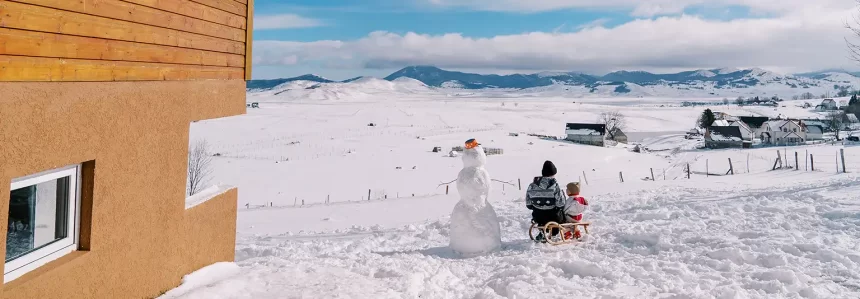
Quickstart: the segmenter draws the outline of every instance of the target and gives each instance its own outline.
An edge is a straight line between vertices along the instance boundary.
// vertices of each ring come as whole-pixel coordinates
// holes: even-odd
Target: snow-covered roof
[[[738,142],[742,141],[742,138],[738,137],[728,137],[718,134],[712,134],[710,139],[713,141],[733,141]]]
[[[771,120],[762,125],[766,127],[769,132],[770,131],[782,131],[782,128],[787,126],[790,127],[800,127],[800,125],[798,121],[794,120]]]
[[[566,123],[566,130],[567,134],[572,135],[604,135],[606,132],[606,127],[604,124],[584,123]]]
[[[710,127],[710,135],[708,139],[712,141],[733,141],[738,142],[743,141],[742,135],[739,127],[735,126],[723,126],[719,127]]]
[[[855,114],[846,114],[846,120],[850,123],[856,123],[860,122]]]
[[[716,126],[721,127],[730,126],[730,125],[729,121],[725,120],[715,120],[712,124],[711,126]]]
[[[823,134],[823,127],[818,125],[807,125],[808,133],[815,134]]]
[[[571,135],[594,135],[598,136],[602,135],[601,133],[596,130],[588,129],[576,129],[572,130],[566,130],[566,134]]]

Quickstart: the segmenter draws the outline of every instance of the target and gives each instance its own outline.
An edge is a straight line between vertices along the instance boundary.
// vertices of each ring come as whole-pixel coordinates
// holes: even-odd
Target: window
[[[797,128],[793,128],[793,132],[797,132]]]
[[[79,185],[80,165],[74,165],[13,180],[10,189],[4,282],[8,282],[36,268],[75,250],[78,241],[79,201],[80,194]]]

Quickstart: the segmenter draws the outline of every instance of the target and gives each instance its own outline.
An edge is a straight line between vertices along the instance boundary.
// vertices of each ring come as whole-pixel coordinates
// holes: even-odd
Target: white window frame
[[[12,180],[10,191],[54,180],[65,177],[69,177],[68,233],[66,238],[55,241],[50,244],[5,263],[4,270],[4,284],[9,282],[56,259],[75,251],[79,242],[80,206],[81,164],[76,164]]]

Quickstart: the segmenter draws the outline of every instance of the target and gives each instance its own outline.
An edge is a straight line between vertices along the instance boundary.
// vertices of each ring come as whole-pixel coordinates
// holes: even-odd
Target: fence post
[[[728,158],[728,161],[730,165],[729,173],[730,171],[731,175],[734,175],[734,171],[732,161],[731,163],[731,158]]]
[[[815,171],[814,164],[814,157],[811,153],[809,156],[811,169],[813,171]]]
[[[621,172],[619,172],[620,179],[620,183],[621,181],[623,184],[624,180],[623,177],[623,173]]]
[[[449,185],[446,185],[446,195],[450,194],[449,193]]]
[[[585,180],[586,185],[590,184],[588,182],[588,181],[585,171],[583,170],[582,172],[584,180]]]
[[[706,177],[709,177],[709,162],[707,158],[706,161]]]
[[[372,200],[371,199],[371,189],[368,189],[368,201]]]
[[[840,154],[842,161],[843,173],[847,173],[845,158],[844,153],[844,149],[840,149]]]
[[[521,180],[522,179],[518,178],[518,188],[521,192],[522,189],[521,188]]]
[[[795,167],[795,171],[798,171],[799,169],[798,153],[799,152],[795,151],[795,165],[796,163]]]
[[[780,153],[777,149],[777,159],[776,159],[772,170],[776,170],[777,168],[777,164],[779,164],[781,168],[781,165],[782,167],[781,162],[782,164],[781,159]]]
[[[655,181],[655,177],[654,175],[653,168],[650,168],[651,175],[652,181]]]
[[[691,177],[691,170],[690,165],[691,164],[687,163],[687,179],[690,179]]]
[[[805,171],[809,171],[809,160],[810,154],[809,156],[808,150],[806,150],[805,155]]]

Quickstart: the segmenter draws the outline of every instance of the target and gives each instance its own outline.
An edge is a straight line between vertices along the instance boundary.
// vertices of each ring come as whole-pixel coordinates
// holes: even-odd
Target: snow
[[[293,81],[284,83],[276,86],[272,88],[272,92],[277,93],[283,92],[289,90],[300,89],[304,89],[320,84],[319,82],[302,80]]]
[[[710,77],[714,77],[717,75],[711,71],[707,70],[699,70],[694,73],[695,76],[710,78]]]
[[[717,70],[717,74],[721,74],[721,75],[725,74],[729,74],[740,71],[740,69],[736,68],[722,68]]]
[[[598,131],[590,129],[569,129],[565,131],[567,135],[601,135]]]
[[[714,132],[713,134],[712,132],[710,139],[714,141],[733,141],[738,142],[743,141],[742,138],[738,137],[730,136],[722,136],[721,134]]]
[[[456,182],[460,200],[453,209],[450,220],[450,247],[453,251],[462,256],[475,256],[489,253],[498,250],[501,246],[501,235],[498,217],[492,206],[488,201],[491,179],[485,167],[487,158],[481,145],[474,148],[465,150],[462,157],[463,163],[463,168],[459,173]]]
[[[441,86],[443,88],[455,89],[458,88],[463,88],[464,86],[463,84],[456,80],[450,80],[452,81],[447,81],[442,83]]]
[[[193,292],[199,296],[207,292],[206,288],[218,282],[232,277],[240,273],[240,267],[234,263],[226,262],[219,262],[200,269],[183,277],[181,286],[167,292],[161,297],[166,299],[173,298],[181,298],[189,293]]]
[[[232,186],[222,185],[214,185],[204,189],[193,195],[186,198],[185,203],[185,209],[190,209],[224,193],[233,188]]]
[[[814,118],[821,113],[797,107],[803,101],[785,101],[782,107],[729,106],[679,107],[682,101],[719,101],[720,97],[578,97],[550,91],[542,95],[507,91],[475,91],[461,97],[444,90],[404,91],[393,81],[394,89],[362,90],[346,84],[337,85],[343,97],[317,98],[320,89],[296,90],[275,96],[270,93],[250,93],[248,100],[261,102],[261,109],[248,109],[247,115],[195,122],[191,126],[191,139],[205,138],[220,155],[214,159],[215,180],[239,187],[236,262],[191,274],[180,287],[165,294],[164,298],[768,298],[860,298],[860,201],[860,147],[824,144],[793,147],[711,150],[695,149],[702,141],[683,138],[706,107],[738,116],[754,115]],[[451,247],[455,207],[466,192],[439,184],[452,181],[464,167],[462,160],[448,156],[449,149],[475,137],[483,146],[504,149],[504,154],[487,156],[485,169],[493,178],[487,198],[498,218],[501,244],[500,249],[476,256],[460,256]],[[547,159],[556,163],[559,183],[580,182],[590,209],[583,214],[592,224],[583,242],[559,246],[532,243],[527,236],[530,218],[518,185],[527,186]],[[626,117],[630,142],[641,142],[651,152],[633,153],[628,145],[598,147],[533,137],[526,134],[562,135],[568,122],[593,122],[606,111],[621,111]],[[838,150],[844,148],[849,174],[836,174]],[[784,167],[798,165],[800,169],[772,169],[779,149]],[[805,158],[807,152],[814,157],[815,171],[807,170],[812,161]],[[430,151],[438,145],[443,152]]]

